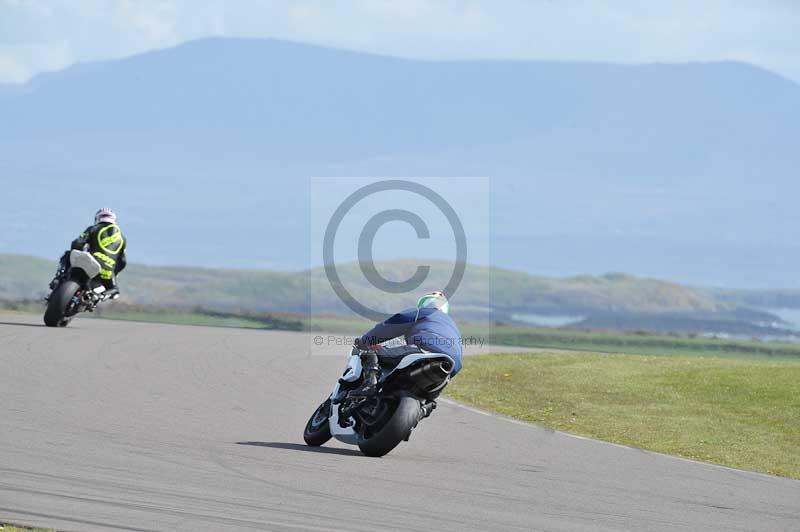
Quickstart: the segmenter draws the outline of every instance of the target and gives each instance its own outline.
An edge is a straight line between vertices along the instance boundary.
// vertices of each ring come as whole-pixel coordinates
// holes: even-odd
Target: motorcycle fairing
[[[332,436],[343,443],[354,445],[358,445],[358,436],[355,430],[355,420],[351,417],[349,420],[350,426],[346,427],[342,427],[339,422],[339,404],[331,404],[331,413],[329,419],[329,426]],[[330,397],[331,401],[339,394],[340,384],[336,383]]]
[[[357,355],[352,355],[349,359],[345,370],[341,378],[343,380],[351,383],[357,381],[361,376],[362,370],[362,366],[361,357]]]
[[[78,250],[72,250],[70,253],[70,267],[80,269],[86,273],[88,279],[93,279],[99,274],[102,268],[98,261],[89,253]]]

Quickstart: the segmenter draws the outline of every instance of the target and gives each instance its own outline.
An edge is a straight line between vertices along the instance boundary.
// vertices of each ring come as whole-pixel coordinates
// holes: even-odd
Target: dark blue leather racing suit
[[[361,337],[361,344],[366,345],[375,345],[403,336],[408,345],[415,345],[426,352],[442,353],[451,357],[456,362],[450,376],[455,376],[460,370],[462,366],[462,347],[460,333],[455,323],[449,315],[435,308],[419,308],[412,307],[395,314],[376,326]]]

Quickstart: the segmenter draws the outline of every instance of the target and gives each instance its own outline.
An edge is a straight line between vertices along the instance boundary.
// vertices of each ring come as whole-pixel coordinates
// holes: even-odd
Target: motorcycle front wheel
[[[303,436],[307,445],[316,447],[324,444],[332,437],[329,424],[330,410],[330,399],[320,405],[311,416],[306,425]]]

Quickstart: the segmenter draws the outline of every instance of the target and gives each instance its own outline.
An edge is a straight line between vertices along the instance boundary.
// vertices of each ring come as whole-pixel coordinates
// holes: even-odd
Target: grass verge
[[[659,356],[668,355],[681,355],[744,358],[786,358],[800,360],[800,344],[768,341],[718,338],[677,334],[659,334],[642,331],[637,332],[608,330],[587,330],[525,327],[499,325],[489,328],[475,328],[474,334],[488,335],[493,345],[503,345],[632,354]]]
[[[489,344],[528,347],[665,356],[678,355],[707,357],[785,359],[800,360],[800,344],[770,341],[721,339],[675,334],[655,334],[642,331],[638,332],[547,328],[501,325],[488,326],[461,322],[462,337],[480,337]],[[365,320],[332,315],[316,315],[264,312],[225,311],[200,307],[190,308],[175,308],[115,302],[101,305],[94,314],[82,314],[81,319],[94,316],[99,318],[175,324],[318,332],[353,335],[361,334],[374,324]],[[42,314],[45,303],[37,301],[22,301],[18,302],[0,301],[0,312]]]
[[[54,532],[53,529],[21,527],[7,524],[0,523],[0,531],[3,532]]]
[[[563,431],[632,446],[733,467],[800,479],[800,362],[684,357],[663,357],[578,353],[497,354],[472,357],[448,389],[448,395],[459,401],[518,419],[539,424]]]

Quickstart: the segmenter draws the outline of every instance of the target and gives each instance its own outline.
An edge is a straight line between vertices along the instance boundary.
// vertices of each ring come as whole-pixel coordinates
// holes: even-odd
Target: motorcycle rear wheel
[[[69,322],[72,316],[67,316],[67,310],[72,299],[76,292],[81,288],[75,281],[67,280],[60,283],[49,297],[47,308],[44,315],[44,322],[47,327],[61,327],[66,326]]]
[[[358,445],[363,454],[372,457],[381,457],[393,450],[402,440],[407,440],[421,418],[422,414],[419,400],[412,397],[401,397],[394,412],[382,427],[368,437],[362,436]]]

